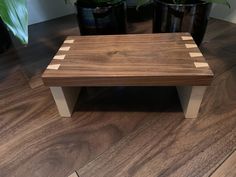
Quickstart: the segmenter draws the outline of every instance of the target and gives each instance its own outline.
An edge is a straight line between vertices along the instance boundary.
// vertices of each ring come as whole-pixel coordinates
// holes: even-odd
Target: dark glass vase
[[[78,21],[81,35],[95,35],[116,34],[125,34],[126,32],[127,25],[126,18],[126,6],[124,1],[120,1],[120,2],[113,4],[103,4],[95,5],[97,4],[90,5],[92,4],[80,3],[78,2],[75,4],[77,8],[78,15]]]
[[[163,33],[174,32],[190,32],[194,39],[197,44],[200,45],[203,39],[206,29],[211,8],[212,4],[203,1],[197,0],[188,1],[189,4],[174,4],[170,2],[174,2],[171,0],[154,0],[154,12],[153,27],[153,31],[154,33],[158,33],[165,32]]]
[[[4,52],[10,47],[11,43],[11,39],[8,31],[5,25],[1,19],[0,17],[0,53],[3,53]]]

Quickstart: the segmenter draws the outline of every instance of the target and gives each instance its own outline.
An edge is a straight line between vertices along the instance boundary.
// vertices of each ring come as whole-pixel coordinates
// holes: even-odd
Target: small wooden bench
[[[178,91],[181,102],[186,118],[196,118],[199,111],[200,105],[206,88],[211,82],[213,78],[213,74],[208,64],[189,33],[164,33],[160,34],[148,34],[126,35],[90,36],[71,36],[67,38],[45,71],[42,76],[45,85],[50,87],[52,93],[61,116],[66,117],[70,117],[72,113],[75,103],[79,94],[80,87],[101,86],[176,86]]]

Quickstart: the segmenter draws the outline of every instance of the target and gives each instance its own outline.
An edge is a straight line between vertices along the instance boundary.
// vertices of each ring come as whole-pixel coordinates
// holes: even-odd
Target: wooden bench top
[[[209,85],[213,77],[213,74],[205,59],[193,40],[189,33],[163,33],[159,34],[116,35],[98,36],[71,36],[67,38],[45,71],[42,76],[45,85],[50,86],[165,86],[192,85],[194,86]]]

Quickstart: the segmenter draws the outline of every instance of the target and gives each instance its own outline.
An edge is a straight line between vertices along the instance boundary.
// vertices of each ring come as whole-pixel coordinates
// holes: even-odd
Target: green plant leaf
[[[0,0],[0,16],[3,21],[11,32],[24,44],[27,44],[28,42],[28,14],[26,0]]]

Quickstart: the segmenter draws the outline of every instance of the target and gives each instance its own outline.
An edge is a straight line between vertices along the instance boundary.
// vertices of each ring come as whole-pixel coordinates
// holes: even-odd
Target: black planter
[[[137,11],[136,6],[128,6],[127,9],[127,20],[130,22],[134,22],[145,21],[149,19],[152,19],[153,13],[153,5],[154,4],[150,3],[144,6],[139,7],[139,8]]]
[[[125,34],[126,32],[126,6],[124,1],[121,1],[115,4],[104,4],[94,5],[82,3],[77,2],[75,5],[76,5],[78,13],[78,21],[81,35],[95,35],[116,34]]]
[[[172,4],[173,0],[154,0],[154,12],[153,27],[153,31],[154,33],[165,32],[190,32],[192,35],[195,41],[198,45],[200,45],[203,39],[205,33],[212,4],[198,0],[192,0],[190,3],[192,4]]]
[[[0,53],[3,53],[4,52],[10,47],[11,43],[11,39],[8,31],[5,25],[1,19],[0,17]]]

